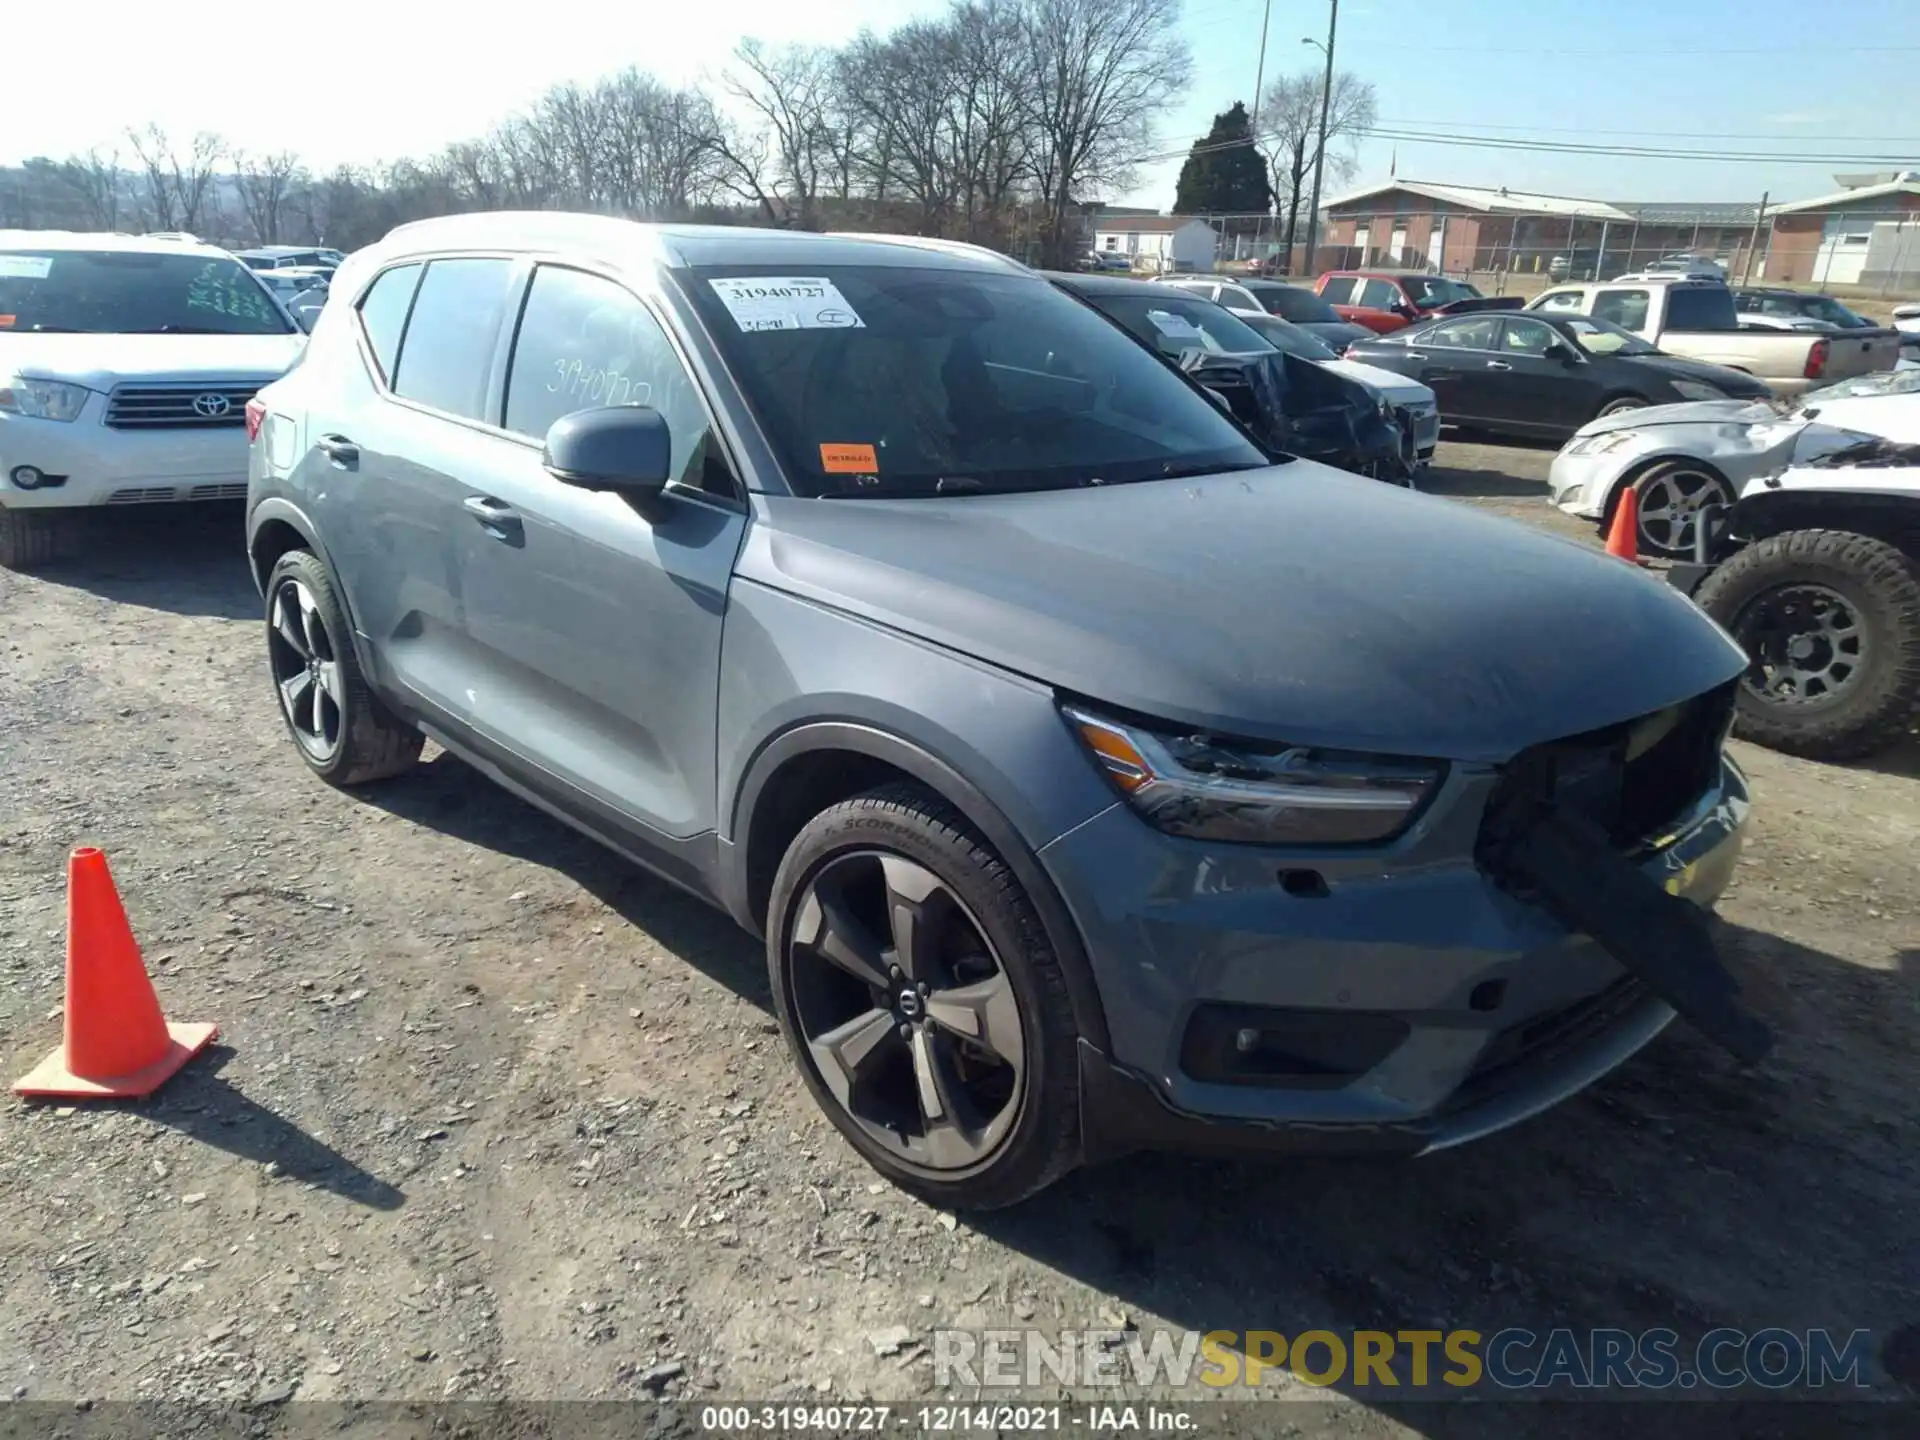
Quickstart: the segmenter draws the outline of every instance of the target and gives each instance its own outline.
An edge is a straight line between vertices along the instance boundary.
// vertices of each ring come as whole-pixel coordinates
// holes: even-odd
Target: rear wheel
[[[1822,760],[1852,759],[1871,754],[1900,739],[1920,714],[1920,572],[1898,549],[1869,537],[1838,531],[1794,531],[1756,542],[1720,566],[1698,590],[1696,601],[1745,647],[1752,663],[1737,697],[1736,734],[1782,752]]]
[[[279,558],[268,576],[266,620],[269,662],[281,714],[304,762],[329,783],[346,786],[388,777],[412,768],[424,745],[423,735],[390,713],[367,686],[353,648],[344,612],[325,566],[310,552],[295,549]]]
[[[1631,411],[1646,407],[1647,402],[1636,397],[1627,396],[1613,400],[1602,406],[1595,418],[1601,418]]]
[[[1060,965],[1017,878],[956,811],[920,786],[900,783],[850,799],[817,815],[793,841],[776,874],[767,927],[770,976],[780,1022],[809,1090],[843,1135],[879,1172],[938,1206],[985,1209],[1012,1204],[1052,1182],[1079,1161],[1077,1034]]]

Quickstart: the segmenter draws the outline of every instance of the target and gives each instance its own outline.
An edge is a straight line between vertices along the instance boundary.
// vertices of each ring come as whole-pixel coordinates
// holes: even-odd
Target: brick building
[[[1878,176],[1835,176],[1845,188],[1832,194],[1772,207],[1771,243],[1764,273],[1769,280],[1808,281],[1823,285],[1881,285],[1920,282],[1920,171],[1905,171]]]

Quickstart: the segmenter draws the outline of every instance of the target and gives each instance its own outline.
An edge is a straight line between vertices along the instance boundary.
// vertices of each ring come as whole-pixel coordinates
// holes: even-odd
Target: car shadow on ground
[[[1132,1308],[1192,1331],[1431,1330],[1673,1328],[1691,1341],[1715,1325],[1868,1328],[1882,1344],[1920,1320],[1920,1210],[1904,1202],[1920,1129],[1897,1081],[1908,1063],[1920,952],[1902,951],[1891,971],[1874,970],[1771,935],[1723,923],[1723,942],[1757,1009],[1780,1034],[1775,1056],[1748,1070],[1680,1023],[1600,1085],[1514,1131],[1417,1161],[1138,1159],[1080,1172],[1013,1210],[964,1217],[963,1224]],[[761,946],[719,912],[649,875],[507,793],[451,755],[440,754],[401,784],[368,790],[366,799],[405,819],[561,871],[719,983],[762,1008],[769,1004]],[[1527,1406],[1501,1417],[1500,1434],[1551,1436],[1581,1433],[1611,1407]],[[1487,1433],[1483,1406],[1393,1407],[1397,1421],[1429,1437]],[[1727,1406],[1689,1407],[1684,1434],[1761,1433]],[[1849,1064],[1829,1065],[1835,1033],[1847,1036]],[[1067,1329],[1099,1325],[1092,1316],[1059,1316]],[[1369,1405],[1387,1399],[1376,1388],[1351,1394]]]
[[[1522,478],[1483,468],[1459,468],[1436,465],[1420,477],[1419,489],[1429,495],[1471,498],[1538,498],[1544,501],[1547,495],[1546,482]]]
[[[1920,779],[1920,732],[1915,732],[1883,751],[1850,764],[1847,768],[1912,779]]]
[[[1644,1052],[1584,1094],[1510,1132],[1412,1162],[1156,1160],[1082,1172],[1017,1209],[967,1219],[984,1233],[1096,1288],[1191,1331],[1476,1330],[1485,1338],[1507,1327],[1678,1331],[1688,1346],[1712,1326],[1869,1328],[1890,1373],[1906,1367],[1892,1352],[1920,1315],[1920,1212],[1896,1197],[1910,1185],[1917,1125],[1898,1082],[1910,1063],[1911,1015],[1920,952],[1904,951],[1892,972],[1875,971],[1770,935],[1722,924],[1721,933],[1756,1007],[1779,1032],[1779,1049],[1756,1069],[1742,1068],[1679,1022]],[[1482,1406],[1390,1411],[1418,1434],[1569,1434],[1579,1417],[1559,1407],[1503,1407],[1496,1426]],[[1698,1406],[1688,1406],[1687,1434],[1772,1433]],[[1379,1386],[1356,1392],[1344,1378],[1335,1386],[1371,1405],[1394,1399]],[[1828,1064],[1836,1033],[1848,1037],[1849,1064]],[[1473,1395],[1496,1400],[1503,1393],[1483,1384]]]
[[[252,619],[262,611],[246,565],[243,506],[236,501],[94,509],[81,516],[75,553],[33,571],[36,580],[85,591],[114,602],[185,615],[204,615],[230,619]]]
[[[656,876],[513,795],[451,753],[440,751],[394,782],[354,791],[356,797],[399,817],[478,846],[554,869],[570,878],[624,918],[716,981],[764,1010],[772,1008],[762,947],[725,913]]]

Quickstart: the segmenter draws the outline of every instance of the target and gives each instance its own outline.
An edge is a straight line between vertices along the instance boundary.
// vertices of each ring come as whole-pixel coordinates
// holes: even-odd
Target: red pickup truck
[[[1383,334],[1392,333],[1420,319],[1481,309],[1520,308],[1525,302],[1519,297],[1488,298],[1465,282],[1430,273],[1386,270],[1343,270],[1321,275],[1315,290],[1341,318]]]

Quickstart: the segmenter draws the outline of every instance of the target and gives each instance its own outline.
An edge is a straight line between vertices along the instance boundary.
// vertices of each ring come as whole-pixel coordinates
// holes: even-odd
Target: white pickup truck
[[[1899,336],[1886,330],[1859,335],[1743,329],[1733,294],[1723,283],[1639,275],[1608,282],[1554,286],[1527,305],[1528,310],[1588,315],[1607,320],[1642,337],[1667,353],[1744,371],[1765,382],[1778,395],[1789,398],[1813,387],[1895,367],[1899,357]]]
[[[306,335],[250,269],[225,251],[189,239],[0,229],[0,568],[26,569],[70,550],[79,533],[74,520],[85,507],[244,498],[247,482],[249,403],[258,389],[285,373],[299,356]]]

